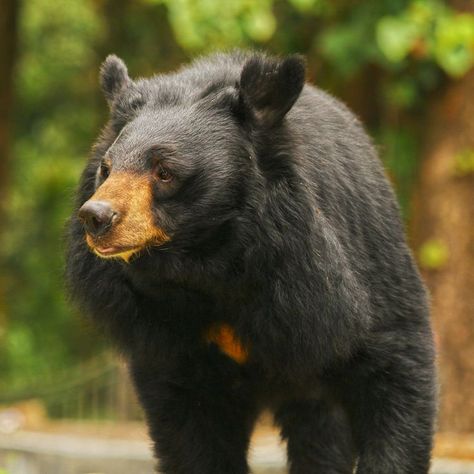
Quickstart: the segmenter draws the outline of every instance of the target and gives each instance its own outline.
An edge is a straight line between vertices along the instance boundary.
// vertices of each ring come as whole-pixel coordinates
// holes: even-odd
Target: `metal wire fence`
[[[0,406],[10,406],[31,400],[39,400],[44,406],[48,417],[55,419],[76,419],[132,421],[142,419],[142,413],[136,399],[125,364],[117,360],[116,356],[105,353],[92,359],[60,372],[52,374],[39,374],[36,379],[31,379],[22,385],[0,393]]]

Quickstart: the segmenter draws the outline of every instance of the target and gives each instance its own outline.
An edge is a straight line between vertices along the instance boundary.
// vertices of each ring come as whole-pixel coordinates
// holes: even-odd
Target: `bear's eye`
[[[164,182],[166,183],[172,181],[173,177],[169,170],[161,164],[158,164],[155,170],[155,175],[159,181]]]
[[[99,170],[99,177],[103,180],[107,179],[110,173],[110,165],[107,163],[103,161],[100,165]]]

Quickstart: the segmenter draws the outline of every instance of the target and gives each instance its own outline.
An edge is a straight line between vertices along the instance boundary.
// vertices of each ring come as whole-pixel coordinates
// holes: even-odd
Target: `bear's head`
[[[296,55],[279,60],[260,55],[252,55],[221,69],[202,66],[172,75],[155,76],[151,79],[132,81],[122,60],[110,55],[101,68],[101,86],[112,112],[106,145],[100,147],[89,164],[89,192],[80,204],[79,217],[84,226],[87,244],[99,257],[128,259],[146,249],[184,248],[212,240],[217,235],[224,236],[226,227],[239,217],[251,187],[256,186],[261,172],[256,150],[260,136],[277,136],[285,120],[285,116],[299,96],[304,84],[305,74],[304,62]]]

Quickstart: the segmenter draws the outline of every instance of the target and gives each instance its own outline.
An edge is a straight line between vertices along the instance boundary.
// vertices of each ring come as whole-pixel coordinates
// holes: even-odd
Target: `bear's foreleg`
[[[310,474],[314,473],[335,474],[349,474],[353,473],[354,455],[349,424],[347,419],[341,408],[320,400],[291,401],[283,405],[275,414],[275,420],[281,428],[281,437],[287,441],[287,450],[290,474]]]
[[[365,379],[354,380],[354,385],[346,390],[346,394],[350,400],[349,408],[356,448],[358,452],[358,461],[357,474],[427,474],[429,470],[432,445],[433,427],[436,409],[436,393],[433,370],[431,362],[419,360],[415,357],[408,360],[399,355],[397,362],[381,370],[372,373]]]
[[[148,368],[132,367],[132,374],[139,397],[145,412],[156,456],[159,462],[159,472],[165,474],[247,474],[249,470],[247,462],[247,449],[257,413],[254,403],[232,386],[231,381],[220,380],[218,374],[215,379],[209,379],[198,382],[191,376],[176,374],[167,380],[163,380],[161,374]]]

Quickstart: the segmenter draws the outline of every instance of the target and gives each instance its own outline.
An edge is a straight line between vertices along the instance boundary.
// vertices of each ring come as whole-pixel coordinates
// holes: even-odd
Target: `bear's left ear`
[[[123,61],[118,57],[114,55],[109,55],[101,66],[100,73],[100,83],[106,99],[111,106],[117,94],[131,84],[131,79],[129,78],[127,68]]]
[[[300,55],[293,55],[281,60],[259,56],[249,59],[244,65],[241,75],[239,86],[239,101],[245,115],[250,115],[250,119],[254,121],[256,125],[265,128],[270,128],[278,124],[291,108],[299,96],[305,83],[305,61]]]

